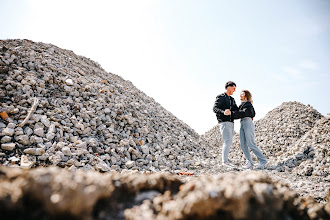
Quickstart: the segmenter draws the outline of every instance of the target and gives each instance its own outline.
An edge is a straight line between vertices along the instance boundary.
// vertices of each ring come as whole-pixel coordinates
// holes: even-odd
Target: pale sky
[[[216,96],[224,91],[225,82],[231,80],[237,83],[237,90],[233,96],[239,105],[239,94],[242,89],[249,89],[253,96],[257,120],[265,116],[267,112],[287,101],[298,101],[312,106],[325,116],[330,112],[329,90],[330,86],[330,0],[278,0],[274,1],[262,0],[238,0],[234,1],[222,0],[130,0],[105,1],[61,0],[0,0],[0,39],[27,39],[38,42],[50,43],[96,61],[107,71],[118,75],[129,81],[202,135],[217,124],[216,117],[212,110]],[[237,120],[235,130],[240,125]]]

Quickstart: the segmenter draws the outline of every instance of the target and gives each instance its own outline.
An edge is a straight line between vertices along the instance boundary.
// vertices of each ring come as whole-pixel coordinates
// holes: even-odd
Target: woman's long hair
[[[245,93],[245,96],[249,102],[250,101],[252,103],[253,103],[252,96],[252,94],[247,90],[245,90],[241,91]]]

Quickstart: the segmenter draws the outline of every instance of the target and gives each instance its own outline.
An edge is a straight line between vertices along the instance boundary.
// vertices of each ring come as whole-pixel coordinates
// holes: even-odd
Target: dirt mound
[[[230,219],[258,219],[262,218],[277,219],[289,218],[296,219],[325,219],[330,217],[329,203],[325,205],[317,203],[312,199],[299,198],[296,193],[280,182],[271,180],[267,175],[257,172],[245,172],[238,174],[231,173],[213,176],[202,176],[186,183],[181,182],[177,177],[170,174],[142,174],[131,172],[120,174],[116,172],[111,172],[103,174],[93,171],[70,171],[56,167],[44,168],[39,168],[23,171],[22,169],[3,167],[0,168],[0,211],[5,219],[21,218],[28,219],[56,219],[60,218],[69,219],[211,219],[225,218]]]

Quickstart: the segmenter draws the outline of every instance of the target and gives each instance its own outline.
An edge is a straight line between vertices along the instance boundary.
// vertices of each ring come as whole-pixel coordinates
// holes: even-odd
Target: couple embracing
[[[223,139],[222,158],[222,165],[228,168],[232,168],[234,167],[228,160],[229,151],[233,141],[234,127],[234,119],[241,119],[240,132],[240,146],[247,161],[247,163],[241,168],[246,169],[253,169],[254,164],[250,154],[250,149],[258,157],[259,163],[256,168],[259,169],[265,169],[267,162],[267,160],[261,151],[255,143],[255,130],[253,120],[255,113],[252,103],[252,97],[251,93],[247,90],[243,90],[240,95],[241,103],[239,107],[236,104],[234,98],[230,96],[235,92],[236,88],[236,83],[230,81],[225,84],[225,92],[217,96],[213,109],[215,113],[220,126],[220,131]]]

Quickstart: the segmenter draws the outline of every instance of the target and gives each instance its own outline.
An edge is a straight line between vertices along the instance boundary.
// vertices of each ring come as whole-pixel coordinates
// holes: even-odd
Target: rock
[[[8,157],[8,161],[10,161],[12,163],[18,163],[16,162],[20,161],[20,159],[14,156],[13,156],[9,158]]]
[[[13,136],[15,132],[15,129],[7,127],[6,128],[2,130],[2,134],[5,136]]]
[[[0,122],[0,129],[3,128],[7,127],[6,126],[4,123]]]
[[[62,159],[61,158],[59,155],[52,155],[48,157],[49,161],[54,165],[60,164],[58,163],[61,162]]]
[[[12,123],[8,123],[7,127],[13,129],[16,127],[16,124]]]
[[[145,145],[141,146],[141,147],[143,154],[149,154],[149,150],[148,146]]]
[[[36,155],[34,156],[39,156],[45,153],[45,150],[42,148],[28,148],[23,151],[23,152],[27,154]]]
[[[51,124],[49,120],[48,121],[47,117],[43,117],[42,116],[41,121],[46,127],[50,127],[50,123]]]
[[[65,81],[68,86],[73,86],[73,80],[72,79],[68,79]]]
[[[100,161],[96,164],[96,169],[101,171],[106,172],[110,171],[110,167],[103,161],[102,160]]]
[[[46,138],[48,141],[52,141],[54,138],[56,134],[54,133],[48,133],[46,134]]]
[[[5,136],[1,138],[1,143],[7,143],[11,141],[13,139],[9,136]]]
[[[63,147],[62,150],[63,154],[67,156],[72,156],[72,153],[69,147]]]
[[[49,158],[49,154],[47,153],[45,153],[39,156],[38,157],[39,160],[41,161],[45,161]]]
[[[134,165],[135,167],[135,162],[133,161],[127,161],[125,164],[128,169],[133,167]]]
[[[15,148],[16,144],[14,143],[3,143],[5,144],[1,144],[1,148],[4,150],[13,151]]]
[[[43,137],[44,135],[44,129],[40,127],[39,127],[34,130],[34,134],[40,136],[38,137]]]
[[[14,136],[24,135],[24,131],[23,130],[21,127],[19,127],[15,129],[15,133]]]
[[[108,108],[105,108],[104,111],[105,114],[110,114],[111,112],[112,111]]]
[[[33,132],[33,131],[30,127],[26,127],[24,130],[24,134],[28,136],[29,136],[34,133]]]
[[[21,158],[20,163],[20,167],[25,169],[29,169],[33,167],[36,162],[35,158],[27,156],[28,155],[22,155]]]
[[[18,143],[25,145],[29,145],[30,141],[29,140],[29,136],[27,135],[19,135],[21,136],[16,136],[15,139]]]

